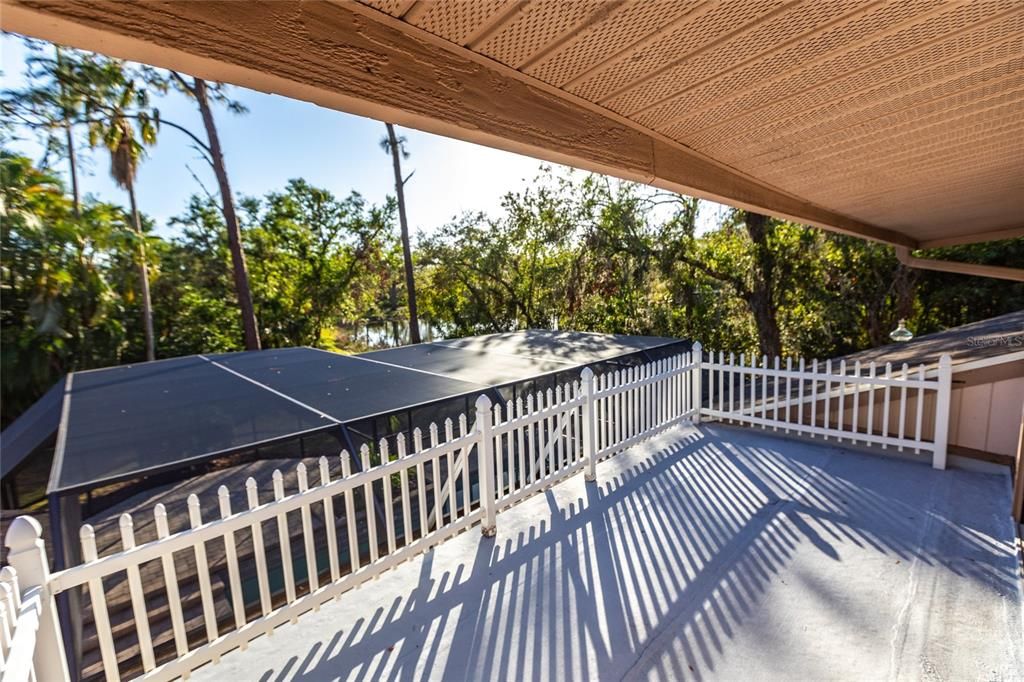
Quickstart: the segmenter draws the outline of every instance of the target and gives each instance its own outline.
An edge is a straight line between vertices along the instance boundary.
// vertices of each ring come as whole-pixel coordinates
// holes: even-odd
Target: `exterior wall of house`
[[[950,414],[950,445],[1001,455],[1012,456],[1016,454],[1024,394],[1024,361],[954,375]]]

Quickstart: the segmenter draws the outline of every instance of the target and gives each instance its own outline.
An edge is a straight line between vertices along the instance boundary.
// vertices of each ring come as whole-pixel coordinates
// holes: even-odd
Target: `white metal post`
[[[7,560],[18,576],[19,586],[23,593],[34,587],[39,587],[43,597],[43,604],[33,661],[37,679],[57,682],[70,680],[56,607],[48,588],[49,576],[49,566],[40,524],[33,517],[19,516],[12,523],[5,536],[5,543],[9,550]]]
[[[478,439],[477,450],[481,509],[483,514],[482,534],[487,537],[493,537],[496,533],[496,500],[494,451],[492,433],[492,401],[485,395],[480,395],[476,402],[476,424]]]
[[[692,422],[696,424],[700,422],[701,415],[701,411],[703,407],[702,396],[702,344],[697,340],[692,347],[692,355],[694,366],[691,370],[692,374],[692,395],[694,412]]]
[[[596,480],[596,455],[595,450],[596,434],[595,405],[593,397],[594,393],[594,373],[590,367],[585,367],[581,373],[583,402],[582,407],[582,433],[585,480],[590,481]]]
[[[942,470],[946,468],[951,396],[952,370],[952,363],[950,354],[943,354],[940,358],[938,368],[938,387],[935,412],[933,468]],[[923,409],[919,405],[918,410]]]

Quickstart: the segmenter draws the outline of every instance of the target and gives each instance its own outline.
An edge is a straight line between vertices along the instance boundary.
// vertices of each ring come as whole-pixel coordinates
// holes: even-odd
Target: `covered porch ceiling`
[[[924,248],[1024,236],[1024,5],[1018,0],[935,1],[767,0],[367,0],[344,2],[119,2],[88,0],[8,0],[0,12],[2,29],[312,102],[328,107],[638,181],[904,247]]]

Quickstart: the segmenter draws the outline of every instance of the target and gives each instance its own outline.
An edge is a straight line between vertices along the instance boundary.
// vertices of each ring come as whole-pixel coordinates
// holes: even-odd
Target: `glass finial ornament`
[[[907,328],[905,319],[900,318],[898,327],[889,334],[891,339],[896,342],[906,342],[910,340],[914,337],[913,333]]]

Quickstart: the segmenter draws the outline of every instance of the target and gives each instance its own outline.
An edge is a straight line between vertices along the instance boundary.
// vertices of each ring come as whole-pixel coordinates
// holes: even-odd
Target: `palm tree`
[[[145,237],[142,230],[141,220],[137,205],[134,183],[142,153],[142,146],[135,138],[134,129],[126,118],[122,117],[111,122],[106,142],[111,156],[111,175],[118,186],[126,190],[129,196],[132,223],[138,247],[138,264],[141,287],[146,349],[146,358],[149,362],[155,359],[155,347],[152,308],[145,245]]]
[[[393,168],[399,213],[409,314],[409,330],[411,343],[420,343],[421,341],[417,308],[413,266],[409,236],[406,207],[404,195],[404,186],[412,176],[412,172],[403,179],[401,168],[401,158],[410,158],[405,146],[407,138],[396,136],[393,124],[386,122],[387,136],[381,139],[380,145],[385,152],[390,154],[392,158]]]

